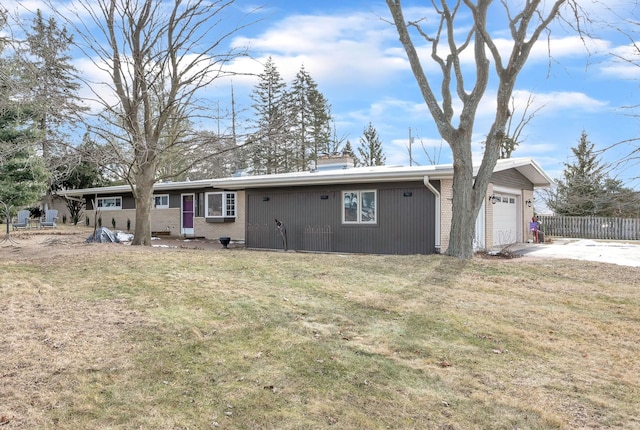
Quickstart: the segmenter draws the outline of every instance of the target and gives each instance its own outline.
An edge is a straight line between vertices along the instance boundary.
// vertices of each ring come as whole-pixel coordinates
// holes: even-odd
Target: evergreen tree
[[[48,175],[41,158],[37,156],[33,150],[29,148],[24,147],[5,158],[0,164],[0,201],[6,205],[18,208],[36,203],[46,188],[46,182]]]
[[[331,108],[327,100],[321,92],[317,90],[310,93],[309,97],[312,110],[312,118],[311,153],[310,158],[317,161],[319,154],[325,152],[331,153],[336,152],[337,147],[332,141],[332,123]]]
[[[547,204],[557,215],[578,216],[597,216],[607,212],[604,197],[604,185],[606,178],[603,167],[594,151],[594,144],[589,141],[587,133],[583,130],[578,146],[571,149],[575,159],[573,164],[565,163],[564,180],[558,180],[556,191],[547,200]]]
[[[342,147],[342,153],[349,156],[353,158],[353,162],[356,167],[360,165],[360,161],[356,155],[355,151],[354,151],[350,141],[348,139],[346,144],[345,142],[343,149]]]
[[[0,114],[0,147],[2,151],[0,155],[0,199],[6,219],[7,227],[5,240],[10,240],[9,225],[12,214],[19,208],[34,204],[42,195],[46,188],[46,181],[48,177],[41,158],[36,155],[31,145],[27,144],[30,140],[32,130],[28,126],[30,122],[22,120],[22,116],[13,111],[3,110]]]
[[[310,160],[317,160],[319,154],[323,152],[329,152],[329,143],[331,135],[330,124],[330,108],[325,97],[318,89],[317,84],[307,71],[303,65],[291,85],[291,89],[288,95],[288,105],[290,110],[291,128],[291,146],[295,159],[295,163],[290,170],[301,171],[306,170]]]
[[[313,131],[312,116],[313,116],[311,102],[309,99],[310,93],[317,90],[317,86],[311,77],[302,66],[300,70],[291,84],[291,88],[288,94],[288,107],[290,111],[289,117],[291,120],[291,153],[292,165],[287,167],[287,171],[301,171],[306,170],[306,166],[311,152],[309,146],[311,135]]]
[[[80,116],[89,109],[82,105],[78,92],[81,86],[76,79],[77,71],[71,63],[71,58],[68,53],[74,40],[65,27],[60,28],[54,18],[44,19],[39,9],[34,19],[31,30],[26,39],[28,50],[25,61],[25,75],[29,80],[30,85],[29,102],[32,106],[34,118],[37,123],[41,153],[48,167],[53,174],[63,172],[59,165],[53,165],[54,162],[68,164],[71,160],[59,156],[65,153],[64,148],[70,138],[63,131],[73,127],[79,122]]]
[[[253,107],[256,116],[257,128],[253,138],[254,142],[248,152],[250,160],[249,164],[255,174],[267,174],[284,172],[288,168],[290,153],[282,149],[286,143],[287,129],[286,94],[286,84],[270,56],[265,65],[263,73],[259,75],[259,81],[254,90],[251,97],[254,102]]]
[[[363,166],[381,166],[385,164],[386,160],[386,156],[383,152],[382,148],[382,144],[375,128],[369,123],[368,127],[364,128],[363,135],[360,139],[360,145],[358,148],[359,155],[358,160],[359,164]]]
[[[604,182],[604,200],[602,205],[601,216],[629,218],[640,218],[640,194],[632,189],[624,186],[620,180],[610,178],[606,178]]]
[[[36,123],[32,106],[24,101],[24,92],[28,87],[22,85],[24,72],[23,64],[13,52],[9,57],[0,56],[0,76],[2,80],[0,86],[0,199],[7,218],[11,217],[10,208],[17,209],[35,203],[44,191],[44,187],[47,177],[40,158],[35,154],[34,145]],[[6,23],[6,14],[0,10],[0,30]],[[0,54],[4,54],[4,48],[7,40],[0,37]],[[7,228],[7,240],[9,233]]]

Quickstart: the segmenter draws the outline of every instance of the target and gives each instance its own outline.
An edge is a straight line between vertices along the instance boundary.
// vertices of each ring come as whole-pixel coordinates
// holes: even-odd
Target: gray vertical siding
[[[283,221],[287,230],[288,248],[295,250],[338,252],[395,254],[427,254],[435,252],[435,196],[421,183],[400,184],[361,184],[342,187],[300,187],[285,189],[261,189],[247,190],[247,208],[246,245],[252,248],[283,249],[282,240],[276,228],[275,219]],[[342,190],[377,190],[378,222],[374,225],[342,225]]]
[[[502,186],[516,189],[527,190],[533,190],[533,184],[523,175],[515,169],[510,169],[505,171],[495,172],[492,174],[491,181],[494,185]]]

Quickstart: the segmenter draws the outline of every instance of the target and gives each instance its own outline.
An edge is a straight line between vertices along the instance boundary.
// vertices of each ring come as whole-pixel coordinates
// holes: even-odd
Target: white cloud
[[[260,59],[272,56],[278,69],[285,79],[291,79],[303,64],[317,82],[331,84],[352,84],[356,75],[361,83],[372,85],[387,79],[395,72],[406,68],[406,57],[403,51],[385,51],[390,40],[398,39],[395,31],[389,24],[382,21],[373,13],[359,12],[346,16],[312,15],[296,15],[287,17],[255,36],[243,36],[234,39],[234,46],[249,46],[252,51],[261,53]]]
[[[600,68],[605,75],[613,76],[617,78],[628,79],[637,79],[640,74],[640,42],[635,42],[624,45],[618,46],[611,49],[611,55],[609,61]]]
[[[543,114],[553,114],[559,111],[564,112],[570,111],[573,112],[596,112],[606,110],[609,106],[609,102],[595,99],[584,93],[580,92],[570,92],[556,91],[548,93],[539,93],[535,95],[536,102],[544,106]]]
[[[20,0],[4,0],[2,3],[3,8],[9,11],[10,14],[16,14],[23,18],[28,18],[34,15],[37,10],[46,11],[50,11],[50,9],[45,1],[35,0],[28,0],[24,1]]]
[[[538,110],[537,116],[541,116],[555,114],[559,111],[562,112],[597,112],[607,109],[609,105],[608,101],[598,100],[591,97],[587,94],[582,92],[564,91],[556,91],[544,93],[532,92],[528,90],[516,90],[512,93],[515,104],[515,113],[516,117],[520,117],[527,104],[527,100],[531,99],[531,105],[528,110],[530,114]],[[496,92],[493,90],[487,90],[478,110],[478,119],[486,118],[493,119],[496,109]]]

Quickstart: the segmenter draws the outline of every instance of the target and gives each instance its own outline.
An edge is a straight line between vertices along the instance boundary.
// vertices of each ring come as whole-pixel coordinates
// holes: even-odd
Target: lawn
[[[585,262],[532,258],[459,260],[442,256],[376,256],[142,247],[84,244],[44,235],[33,244],[0,248],[0,427],[11,429],[325,429],[525,429],[640,428],[640,269]]]

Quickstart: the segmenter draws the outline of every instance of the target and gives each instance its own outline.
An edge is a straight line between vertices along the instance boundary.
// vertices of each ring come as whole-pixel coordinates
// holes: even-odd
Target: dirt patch
[[[21,231],[10,234],[12,241],[0,244],[0,256],[16,260],[36,260],[58,259],[67,257],[72,258],[79,253],[86,252],[115,253],[122,252],[126,246],[131,246],[127,243],[86,243],[87,238],[93,233],[92,229],[76,227],[69,227],[56,230],[43,230]],[[176,249],[195,249],[216,251],[224,249],[219,241],[200,238],[188,239],[162,236],[164,237],[153,237],[152,246],[148,249],[158,251]],[[236,249],[242,247],[236,244],[230,244],[229,249]]]

